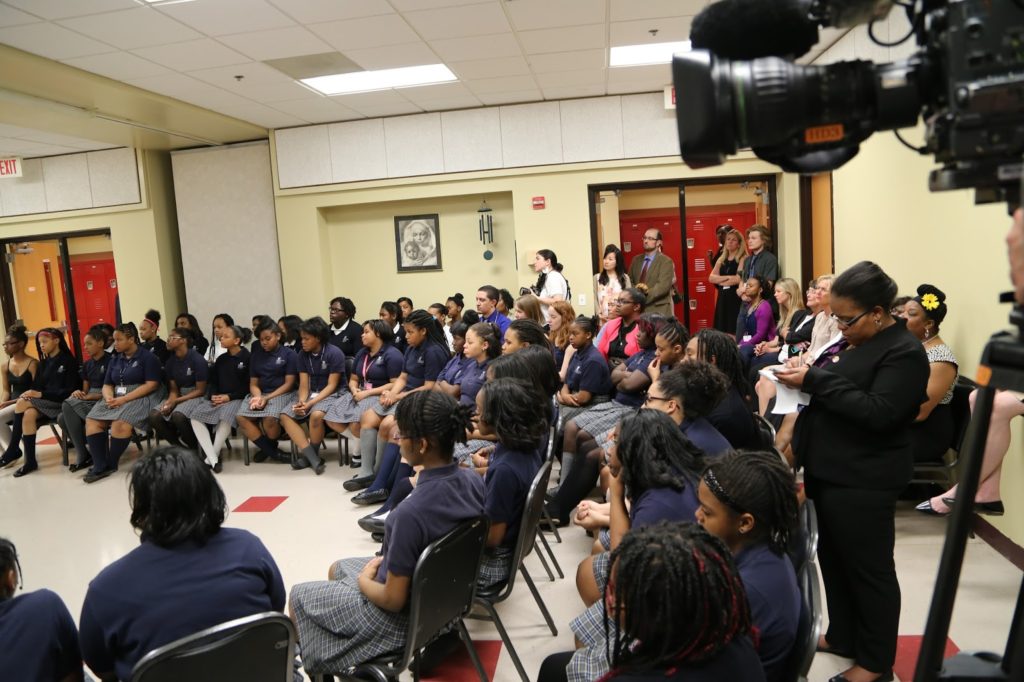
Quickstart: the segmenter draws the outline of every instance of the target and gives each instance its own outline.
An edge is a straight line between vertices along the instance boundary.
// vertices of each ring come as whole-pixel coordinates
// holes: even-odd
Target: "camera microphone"
[[[709,5],[696,16],[692,24],[690,38],[693,49],[706,49],[718,57],[733,60],[750,60],[768,56],[795,58],[805,55],[819,41],[818,24],[810,15],[810,3],[805,0],[721,0]]]

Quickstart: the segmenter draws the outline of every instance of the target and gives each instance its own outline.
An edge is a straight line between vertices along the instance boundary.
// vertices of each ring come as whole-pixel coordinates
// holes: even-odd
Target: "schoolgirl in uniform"
[[[95,402],[86,419],[86,441],[94,463],[84,479],[87,484],[107,477],[117,470],[119,459],[129,444],[134,429],[146,430],[149,414],[160,401],[163,369],[158,357],[141,346],[136,326],[129,322],[117,326],[113,336],[116,355],[109,361],[102,391],[102,399]]]
[[[459,377],[457,385],[459,392],[458,398],[461,404],[476,408],[476,397],[487,379],[487,374],[490,362],[501,354],[500,340],[500,331],[496,324],[481,322],[470,327],[466,334],[465,355],[470,362]],[[493,445],[493,436],[489,436],[479,431],[475,431],[469,435],[468,443],[456,445],[455,458],[461,463],[466,462],[472,453],[484,447]],[[405,472],[399,471],[400,476]]]
[[[187,313],[179,313],[175,321],[175,327],[188,329],[192,333],[193,339],[193,347],[200,355],[205,356],[210,346],[210,342],[203,334],[198,321],[194,315]]]
[[[415,495],[410,496],[388,516],[380,557],[344,559],[330,566],[330,580],[299,584],[290,591],[290,614],[298,629],[303,667],[308,675],[337,672],[405,647],[408,624],[407,604],[415,565],[423,549],[462,523],[484,513],[484,485],[479,475],[452,462],[454,442],[464,440],[467,428],[471,428],[470,409],[437,390],[412,393],[399,402],[396,414],[398,427],[402,434],[401,455],[413,465],[422,466]]]
[[[325,416],[326,425],[339,434],[349,427],[360,440],[360,457],[352,456],[360,469],[356,477],[344,483],[345,489],[350,491],[361,490],[372,481],[376,459],[377,426],[362,428],[361,423],[364,414],[373,414],[373,409],[378,405],[380,397],[402,373],[403,357],[392,344],[393,334],[390,326],[382,319],[364,321],[361,340],[363,346],[354,359],[352,372],[349,378],[349,391],[340,395]],[[359,485],[356,481],[365,481]]]
[[[93,462],[86,445],[85,421],[89,413],[98,401],[102,400],[102,390],[108,366],[112,356],[105,350],[109,340],[103,329],[97,325],[89,330],[84,338],[83,345],[88,357],[81,369],[82,388],[72,393],[70,397],[62,403],[59,424],[64,432],[68,434],[73,444],[76,454],[76,463],[69,465],[69,471],[74,472],[90,467]]]
[[[571,303],[567,301],[560,301],[552,304],[549,308],[546,318],[549,330],[549,337],[556,366],[563,382],[568,370],[568,363],[575,351],[569,341],[569,332],[576,315]]]
[[[198,404],[198,400],[205,396],[209,366],[205,359],[193,346],[192,330],[182,327],[175,327],[168,336],[167,343],[171,355],[163,367],[169,391],[167,397],[149,414],[149,424],[157,438],[175,445],[181,445],[196,451],[198,447],[190,421],[191,412]]]
[[[456,293],[447,298],[445,304],[447,309],[448,321],[449,326],[461,320],[465,304],[464,297],[461,293]]]
[[[531,320],[542,326],[546,324],[545,318],[541,310],[541,306],[538,298],[531,294],[521,296],[514,302],[513,319],[520,320],[526,319]]]
[[[329,305],[330,329],[331,334],[328,342],[337,347],[345,354],[346,362],[350,365],[362,345],[361,339],[362,331],[361,325],[355,320],[356,312],[356,307],[350,299],[343,297],[336,297],[331,300]]]
[[[266,324],[277,325],[269,315],[259,314],[252,317],[251,323],[252,337],[252,341],[250,347],[250,351],[253,352],[260,348],[259,334],[258,330]]]
[[[297,370],[296,353],[284,345],[282,328],[272,322],[263,324],[258,330],[259,348],[252,353],[250,361],[250,385],[249,394],[236,415],[238,426],[245,436],[260,449],[254,456],[255,462],[262,462],[269,458],[282,462],[287,461],[278,450],[276,442],[281,433],[280,414],[294,403],[296,398]]]
[[[446,323],[447,319],[447,309],[445,305],[441,303],[433,303],[427,308],[429,313],[434,316],[444,333],[450,351],[454,352],[454,348],[451,331]]]
[[[249,391],[250,375],[250,352],[246,346],[251,335],[250,331],[237,326],[230,326],[220,330],[218,339],[225,352],[218,357],[209,375],[208,388],[208,397],[188,404],[190,421],[195,437],[205,456],[206,464],[219,474],[222,470],[219,454],[236,423],[235,417]],[[210,433],[210,426],[214,427],[213,440]]]
[[[235,325],[233,318],[229,313],[218,313],[213,319],[211,329],[211,341],[208,348],[205,352],[205,356],[208,364],[213,365],[217,359],[227,351],[220,342],[220,336],[225,329]]]
[[[438,377],[435,387],[458,400],[461,390],[459,384],[461,375],[474,361],[466,357],[464,353],[468,328],[463,322],[459,321],[451,326],[452,344],[454,353]]]
[[[144,319],[138,326],[138,334],[142,347],[156,355],[162,365],[166,362],[170,354],[165,341],[159,337],[159,327],[161,319],[161,314],[153,308],[146,312]]]
[[[23,326],[17,325],[10,328],[3,343],[7,359],[2,366],[0,401],[0,448],[6,449],[11,444],[12,434],[10,426],[14,419],[15,407],[18,397],[26,390],[30,390],[37,369],[38,361],[24,352],[29,339]]]
[[[292,463],[292,468],[297,470],[312,467],[318,476],[325,472],[326,465],[318,454],[325,435],[324,417],[337,400],[337,392],[346,390],[344,383],[346,360],[344,353],[337,347],[329,343],[331,334],[326,322],[318,316],[304,321],[300,328],[301,350],[297,360],[299,379],[296,402],[282,412],[281,422],[292,441],[304,457]],[[308,420],[309,433],[308,439],[299,422]]]
[[[36,343],[38,355],[41,359],[31,389],[23,392],[16,403],[11,441],[0,461],[0,466],[5,466],[21,457],[23,451],[26,463],[15,472],[14,477],[20,477],[39,469],[35,454],[37,427],[46,420],[56,419],[61,410],[61,403],[77,389],[79,374],[79,363],[70,350],[61,331],[55,328],[45,328],[36,332]],[[19,440],[23,450],[19,449]]]
[[[512,321],[506,330],[502,347],[502,353],[513,353],[532,345],[551,350],[551,344],[547,337],[545,330],[537,323],[532,320],[521,319]]]
[[[300,343],[300,328],[303,321],[302,318],[296,315],[286,315],[278,319],[277,323],[283,335],[281,345],[297,353],[301,350]]]
[[[411,299],[403,296],[398,298],[396,302],[401,310],[401,317],[404,321],[415,309],[415,308]]]
[[[406,339],[406,333],[403,325],[404,319],[402,309],[397,302],[388,301],[384,301],[381,305],[379,316],[384,321],[391,327],[393,338],[392,343],[403,355],[408,346]]]
[[[569,329],[569,341],[574,350],[573,356],[569,362],[564,384],[557,395],[557,400],[560,405],[560,420],[565,423],[584,411],[587,407],[608,401],[612,386],[607,362],[592,342],[598,331],[599,322],[597,317],[578,316]]]

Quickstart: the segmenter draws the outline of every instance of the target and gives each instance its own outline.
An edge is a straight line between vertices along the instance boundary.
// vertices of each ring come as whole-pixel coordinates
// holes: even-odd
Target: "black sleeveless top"
[[[27,369],[20,375],[13,375],[8,365],[7,375],[8,383],[10,390],[10,399],[15,399],[20,396],[23,392],[31,389],[34,380],[32,375]]]

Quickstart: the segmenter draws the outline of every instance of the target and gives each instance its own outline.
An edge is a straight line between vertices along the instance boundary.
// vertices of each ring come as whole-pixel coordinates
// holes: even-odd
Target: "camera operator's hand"
[[[1015,289],[1015,299],[1018,304],[1024,304],[1024,209],[1019,208],[1014,212],[1012,224],[1006,238],[1008,249],[1008,255],[1011,269],[1010,276]]]

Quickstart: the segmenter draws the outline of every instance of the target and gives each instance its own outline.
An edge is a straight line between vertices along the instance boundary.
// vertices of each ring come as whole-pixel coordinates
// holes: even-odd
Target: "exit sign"
[[[22,177],[22,159],[17,157],[13,157],[9,158],[0,158],[0,178],[14,177],[12,178]]]
[[[664,103],[665,109],[670,110],[676,109],[676,94],[674,86],[666,86],[664,89]]]

